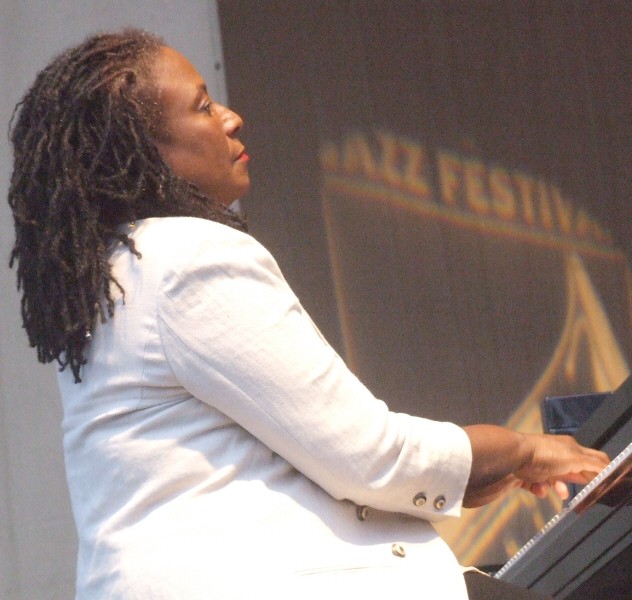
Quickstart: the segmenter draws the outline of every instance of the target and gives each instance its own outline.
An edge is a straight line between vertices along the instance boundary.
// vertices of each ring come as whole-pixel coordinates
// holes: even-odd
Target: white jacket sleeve
[[[271,255],[250,236],[230,230],[221,236],[203,240],[176,265],[166,271],[158,298],[158,324],[166,356],[176,377],[192,395],[223,412],[333,496],[387,511],[401,512],[430,520],[459,514],[471,463],[471,449],[465,431],[454,425],[391,412],[365,388],[323,338],[290,289]]]

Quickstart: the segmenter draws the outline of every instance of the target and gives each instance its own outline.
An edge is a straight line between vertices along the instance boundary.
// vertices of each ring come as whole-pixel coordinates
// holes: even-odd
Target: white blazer
[[[448,599],[467,598],[459,565],[428,521],[459,514],[471,464],[471,449],[465,432],[457,426],[391,412],[360,383],[321,335],[285,281],[272,256],[250,236],[211,221],[178,217],[145,219],[128,229],[143,257],[139,260],[120,244],[111,254],[114,275],[125,290],[124,300],[117,291],[115,315],[103,324],[96,322],[81,383],[75,384],[68,368],[58,376],[64,405],[64,444],[68,482],[79,539],[77,599],[182,600],[262,598],[371,598],[401,592],[412,598],[435,592]]]

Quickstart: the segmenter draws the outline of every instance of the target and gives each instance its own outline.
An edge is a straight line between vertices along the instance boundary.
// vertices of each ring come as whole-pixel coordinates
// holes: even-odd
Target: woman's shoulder
[[[176,268],[196,262],[196,257],[203,256],[205,261],[212,257],[225,259],[244,260],[250,258],[260,259],[264,257],[272,259],[266,249],[250,235],[226,225],[209,220],[193,217],[158,217],[140,220],[126,226],[125,232],[133,239],[137,250],[142,256],[142,260],[159,264],[164,268]]]
[[[126,232],[136,239],[142,237],[148,240],[156,237],[164,240],[171,239],[185,243],[190,242],[194,243],[200,240],[212,239],[223,240],[245,238],[253,239],[248,234],[224,224],[202,218],[181,216],[183,217],[155,217],[139,220],[126,226]]]
[[[205,219],[193,217],[154,217],[141,220],[126,226],[125,232],[133,239],[139,252],[143,253],[143,248],[147,251],[179,255],[197,251],[201,248],[214,247],[223,247],[235,245],[260,245],[248,234],[221,223]]]

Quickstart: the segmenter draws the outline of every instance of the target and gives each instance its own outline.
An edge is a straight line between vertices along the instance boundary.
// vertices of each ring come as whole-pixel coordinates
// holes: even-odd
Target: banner
[[[615,390],[629,372],[632,358],[632,235],[632,178],[629,144],[632,134],[629,112],[632,83],[622,75],[627,64],[632,7],[619,3],[581,5],[565,1],[535,5],[508,1],[269,1],[219,0],[230,105],[245,118],[244,139],[251,157],[252,191],[243,201],[253,234],[271,250],[307,310],[361,380],[393,409],[462,425],[480,422],[504,424],[527,432],[541,429],[539,407],[545,396]],[[541,501],[520,491],[439,527],[463,564],[498,564],[516,551],[561,507],[554,497]]]

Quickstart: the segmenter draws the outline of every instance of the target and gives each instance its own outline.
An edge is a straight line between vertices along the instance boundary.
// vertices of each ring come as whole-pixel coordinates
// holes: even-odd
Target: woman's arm
[[[602,460],[572,460],[579,448],[554,437],[547,445],[531,437],[492,426],[459,427],[392,412],[358,381],[331,347],[326,343],[296,299],[269,253],[248,236],[211,222],[188,223],[186,234],[178,237],[178,259],[164,271],[163,285],[158,298],[158,326],[167,360],[178,382],[194,396],[225,414],[336,498],[344,498],[382,510],[407,513],[427,520],[458,514],[465,491],[468,505],[483,504],[511,487],[522,486],[540,495],[549,482],[570,473],[601,470]],[[544,456],[560,456],[557,462]],[[475,461],[470,476],[472,453]]]
[[[609,458],[605,453],[581,446],[570,436],[519,433],[506,428],[492,425],[474,425],[464,427],[472,447],[472,466],[463,504],[468,507],[480,506],[493,500],[512,488],[521,487],[542,498],[552,485],[561,497],[566,497],[568,493],[565,482],[585,484],[608,464]]]
[[[390,411],[352,373],[315,327],[283,278],[271,256],[249,236],[212,223],[190,223],[185,236],[178,236],[178,255],[164,271],[158,302],[157,328],[175,380],[193,396],[227,416],[335,498],[386,511],[404,513],[429,520],[458,515],[470,471],[471,447],[465,431],[453,423],[441,423]]]

